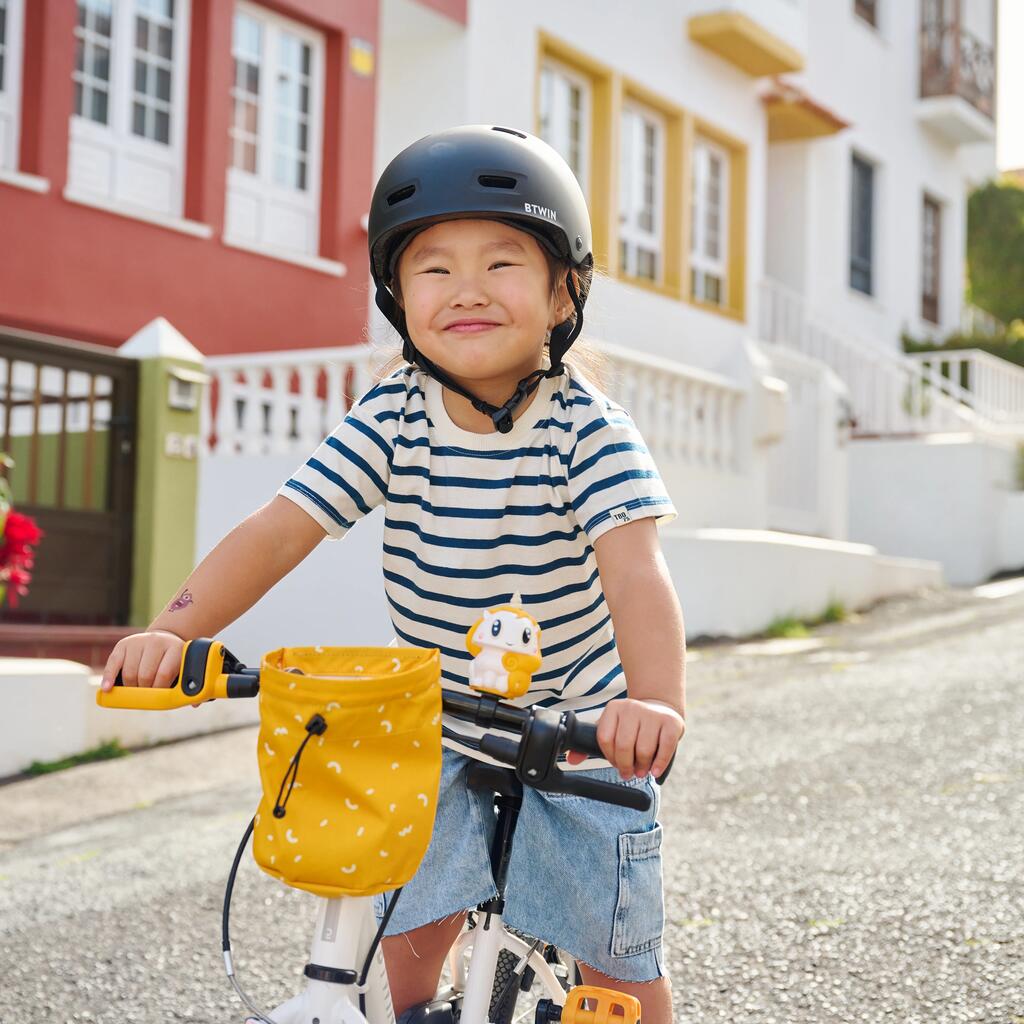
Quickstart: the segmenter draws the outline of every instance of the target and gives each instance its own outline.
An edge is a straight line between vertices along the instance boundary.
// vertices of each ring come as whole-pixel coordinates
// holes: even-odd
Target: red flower
[[[35,545],[44,534],[31,517],[18,513],[12,510],[8,515],[2,537],[5,544],[15,543],[25,545]]]
[[[31,575],[28,570],[34,566],[34,560],[32,548],[44,534],[31,517],[10,511],[5,521],[3,533],[0,537],[0,585],[5,585],[7,598],[11,607],[17,607],[19,597],[27,594]]]

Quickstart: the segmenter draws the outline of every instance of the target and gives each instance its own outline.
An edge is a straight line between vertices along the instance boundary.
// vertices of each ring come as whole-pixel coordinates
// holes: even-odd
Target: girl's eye
[[[525,627],[523,631],[522,637],[522,641],[524,645],[528,645],[530,643],[532,632],[530,627]]]
[[[491,630],[492,636],[496,637],[500,634],[501,628],[501,619],[495,619],[491,626]]]
[[[421,272],[427,274],[431,274],[436,272],[445,273],[449,273],[445,268],[437,267],[433,267]],[[505,262],[499,262],[491,265],[490,269],[503,266],[508,267],[515,266],[517,265]]]

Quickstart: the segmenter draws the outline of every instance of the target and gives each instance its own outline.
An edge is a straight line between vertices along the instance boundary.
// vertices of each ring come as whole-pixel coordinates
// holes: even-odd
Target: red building
[[[373,182],[373,147],[379,0],[52,0],[0,0],[0,325],[115,347],[157,316],[165,316],[204,354],[336,345],[362,341],[368,299],[365,218]],[[427,4],[465,23],[465,0],[437,0]]]
[[[0,0],[0,448],[16,458],[10,479],[14,503],[45,527],[29,594],[15,609],[0,599],[0,649],[5,653],[55,653],[53,630],[127,622],[135,493],[137,363],[112,351],[160,316],[206,355],[358,344],[364,339],[369,293],[365,222],[373,181],[380,0]],[[68,634],[71,656],[91,660],[112,638]],[[464,26],[467,0],[419,0]],[[28,623],[48,631],[29,643]]]

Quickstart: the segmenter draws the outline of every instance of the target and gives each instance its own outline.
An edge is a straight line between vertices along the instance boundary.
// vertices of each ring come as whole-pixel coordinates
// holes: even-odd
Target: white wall
[[[265,652],[281,646],[387,644],[393,635],[384,595],[381,568],[383,516],[379,508],[355,525],[341,541],[323,541],[298,567],[218,637],[246,664],[252,664]],[[236,524],[271,498],[307,455],[211,456],[200,458],[196,551],[198,562]]]
[[[1016,489],[1015,471],[1016,455],[1014,444],[974,439],[969,435],[936,435],[923,440],[856,440],[850,446],[850,539],[875,545],[881,552],[941,561],[948,581],[955,585],[976,585],[998,572],[1024,566],[1024,495]]]
[[[1007,569],[1024,571],[1024,491],[1017,491],[1006,494],[1003,504],[998,533],[1002,567]]]
[[[918,122],[915,112],[919,93],[919,2],[881,4],[881,27],[877,31],[854,15],[852,0],[819,0],[809,6],[807,71],[789,78],[804,87],[811,98],[851,124],[845,131],[806,144],[806,165],[792,143],[774,145],[769,162],[769,224],[771,232],[782,230],[775,212],[785,206],[790,214],[786,239],[773,239],[768,248],[767,273],[781,276],[806,294],[812,306],[867,340],[896,350],[901,328],[919,336],[937,333],[935,328],[920,318],[922,195],[925,191],[942,203],[942,253],[939,335],[944,335],[958,327],[963,294],[966,202],[970,182],[995,171],[994,145],[972,147],[969,160]],[[865,296],[849,287],[850,162],[853,151],[876,163],[874,296]],[[807,240],[807,257],[799,262],[789,250],[790,236]],[[803,212],[792,212],[791,189],[803,192]],[[801,169],[795,178],[787,176],[795,163]],[[803,270],[802,285],[792,280]]]
[[[468,41],[465,30],[454,20],[432,10],[415,0],[384,0],[380,5],[378,85],[374,160],[375,178],[399,151],[424,135],[468,120],[465,68]]]
[[[780,443],[769,448],[767,460],[767,525],[773,529],[845,540],[848,534],[847,519],[847,449],[850,429],[845,425],[847,390],[833,372],[818,361],[781,347],[766,345],[773,372],[787,384],[787,410],[784,434]]]
[[[812,152],[815,142],[794,141],[769,145],[766,168],[767,181],[765,270],[768,275],[794,291],[804,295],[810,273],[809,252],[816,244],[812,236],[809,212],[813,203],[811,165]]]
[[[660,532],[662,548],[683,610],[687,637],[710,636],[746,636],[762,631],[779,617],[812,618],[821,614],[831,602],[841,602],[848,612],[867,607],[880,599],[942,584],[942,570],[933,562],[879,557],[874,547],[764,531],[703,530],[691,531],[669,526]]]

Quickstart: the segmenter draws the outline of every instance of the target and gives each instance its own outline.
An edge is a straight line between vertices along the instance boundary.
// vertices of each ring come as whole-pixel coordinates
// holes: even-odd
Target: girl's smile
[[[501,325],[492,321],[476,320],[460,320],[448,325],[445,330],[463,333],[474,333],[490,329]]]

